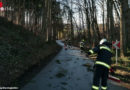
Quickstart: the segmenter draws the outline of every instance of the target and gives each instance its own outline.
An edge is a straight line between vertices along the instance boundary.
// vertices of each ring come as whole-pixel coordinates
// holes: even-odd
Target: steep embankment
[[[14,81],[18,81],[17,80],[23,73],[28,71],[28,69],[32,68],[34,65],[39,64],[40,64],[41,60],[44,63],[45,58],[52,54],[56,53],[58,48],[59,51],[60,47],[55,43],[47,44],[48,43],[43,43],[40,37],[36,36],[31,32],[28,30],[27,30],[21,26],[15,25],[13,23],[9,22],[5,19],[4,18],[0,18],[0,85],[3,86],[14,85]]]

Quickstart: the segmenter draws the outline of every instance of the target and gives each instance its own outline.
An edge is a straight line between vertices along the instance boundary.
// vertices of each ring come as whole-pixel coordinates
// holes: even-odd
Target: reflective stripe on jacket
[[[104,66],[108,68],[109,70],[110,68],[111,62],[112,52],[110,48],[106,45],[101,45],[96,47],[93,49],[88,51],[92,54],[95,53],[97,53],[97,59],[95,63],[96,64]]]

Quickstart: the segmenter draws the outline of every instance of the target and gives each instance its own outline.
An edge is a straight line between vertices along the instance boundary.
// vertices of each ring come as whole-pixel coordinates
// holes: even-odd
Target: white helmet
[[[106,42],[108,41],[104,38],[105,39],[101,39],[99,44],[101,45],[102,44],[105,42]]]

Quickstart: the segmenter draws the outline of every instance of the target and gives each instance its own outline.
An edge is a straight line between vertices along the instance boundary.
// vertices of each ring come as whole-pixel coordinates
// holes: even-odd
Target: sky
[[[99,24],[103,23],[102,22],[102,18],[101,13],[102,12],[100,7],[98,6],[100,5],[95,6],[97,7],[97,19]],[[76,9],[73,11],[77,13],[74,13],[73,17],[74,16],[77,23],[79,26],[79,22],[80,24],[81,20],[79,20],[79,11],[78,13]],[[77,8],[78,6],[79,5],[74,3],[73,6],[73,8]],[[63,19],[64,23],[67,23],[67,20],[65,16]],[[78,0],[81,2],[83,2],[83,0]],[[66,1],[64,0],[57,0],[60,1]],[[75,2],[75,0],[73,0],[71,1]],[[71,0],[67,0],[70,2]],[[84,18],[85,20],[85,16],[84,14]],[[63,7],[63,5],[60,6]],[[81,15],[80,14],[80,16],[81,16]]]

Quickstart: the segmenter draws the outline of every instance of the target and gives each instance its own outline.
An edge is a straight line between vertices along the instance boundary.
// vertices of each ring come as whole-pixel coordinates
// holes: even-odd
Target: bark
[[[90,30],[90,23],[89,10],[88,11],[89,7],[88,9],[88,4],[86,0],[84,0],[85,12],[86,19],[87,29],[87,33],[88,43],[91,43],[91,40],[92,36]]]
[[[126,0],[122,1],[119,2],[121,2],[120,11],[121,16],[120,23],[120,48],[121,46],[120,52],[120,56],[123,57],[126,55],[127,51],[126,42],[127,44],[126,39],[126,24],[125,26],[126,22],[125,18],[126,4]]]

